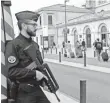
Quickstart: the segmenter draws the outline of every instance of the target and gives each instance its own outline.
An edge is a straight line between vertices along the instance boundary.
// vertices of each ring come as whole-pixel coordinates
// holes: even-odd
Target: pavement
[[[93,58],[88,58],[87,56],[86,61],[86,65],[90,65],[92,68],[92,66],[96,66],[106,68],[110,68],[110,58],[108,62],[103,62],[102,58],[99,62],[97,59],[97,57]],[[77,65],[82,64],[83,67],[84,65],[84,58],[68,58],[63,56],[63,54],[61,55],[61,59],[62,63],[64,61],[75,63],[77,63],[79,64]],[[45,54],[45,55],[44,59],[45,58],[51,59],[59,61],[59,55],[57,54]]]
[[[57,91],[57,94],[60,100],[60,102],[58,102],[58,101],[55,96],[55,95],[46,91],[44,91],[44,92],[51,103],[79,103],[79,101],[74,99],[74,98],[71,97],[66,94],[63,93],[59,91]]]
[[[60,63],[59,61],[59,55],[54,53],[54,54],[49,53],[45,53],[45,56],[44,61],[46,62],[50,62],[63,65],[68,66],[76,67],[82,69],[92,70],[93,71],[106,73],[110,73],[110,58],[108,62],[98,61],[97,58],[91,58],[87,57],[86,59],[87,63],[85,67],[84,64],[84,58],[68,58],[63,56],[63,53],[61,57],[62,58]],[[59,90],[57,93],[61,101],[60,103],[79,103],[79,101],[74,99],[74,98],[69,96],[65,94],[60,92]],[[54,95],[51,94],[45,91],[44,91],[48,98],[51,102],[52,103],[58,103],[58,102]]]

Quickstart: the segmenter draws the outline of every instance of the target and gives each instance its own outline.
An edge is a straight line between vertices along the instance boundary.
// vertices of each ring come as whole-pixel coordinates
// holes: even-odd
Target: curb
[[[88,70],[93,70],[94,71],[106,73],[110,73],[110,68],[104,67],[95,66],[91,65],[87,65],[85,68],[84,65],[80,63],[76,63],[65,61],[59,62],[58,60],[45,58],[44,61],[50,62],[58,64],[62,64],[63,65],[75,67]]]

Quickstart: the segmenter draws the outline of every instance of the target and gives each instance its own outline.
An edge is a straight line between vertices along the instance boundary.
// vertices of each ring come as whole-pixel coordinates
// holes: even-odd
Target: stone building
[[[39,28],[38,26],[36,41],[40,44],[38,45],[43,45],[43,41],[44,39],[44,44],[45,46],[48,45],[48,47],[52,46],[54,41],[56,45],[57,44],[59,39],[59,35],[62,35],[62,33],[58,34],[59,30],[58,32],[58,29],[56,28],[58,23],[60,25],[64,24],[65,20],[65,8],[64,4],[57,4],[55,5],[54,5],[47,7],[42,8],[37,11],[40,15],[38,22]],[[76,18],[80,16],[90,12],[93,13],[90,10],[82,8],[74,7],[76,6],[71,6],[67,5],[66,8],[67,8],[66,11],[67,16],[66,14],[67,21],[68,20],[74,18],[72,17]],[[62,39],[61,37],[60,39]]]
[[[81,41],[84,39],[86,43],[86,46],[88,49],[93,47],[93,45],[94,41],[98,38],[101,40],[105,40],[107,46],[108,41],[110,37],[110,2],[104,2],[103,4],[97,5],[96,6],[96,2],[92,0],[87,0],[86,3],[85,8],[80,8],[73,6],[71,6],[67,5],[66,13],[67,27],[69,29],[69,33],[67,35],[67,39],[73,46],[74,47],[77,40]],[[54,42],[58,45],[61,46],[63,41],[64,41],[64,31],[63,33],[65,26],[65,6],[61,4],[57,4],[59,5],[53,5],[48,7],[42,8],[39,10],[38,11],[41,15],[41,16],[38,22],[39,26],[37,33],[38,35],[39,41],[37,42],[41,45],[45,44],[46,42],[43,42],[43,38],[45,41],[47,40],[48,47],[52,46],[53,41]]]

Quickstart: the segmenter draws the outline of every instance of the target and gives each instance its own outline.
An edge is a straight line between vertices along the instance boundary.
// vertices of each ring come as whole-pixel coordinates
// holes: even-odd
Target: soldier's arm
[[[16,48],[15,50],[14,46],[12,42],[9,42],[6,47],[5,58],[6,56],[6,66],[8,70],[8,75],[10,79],[15,79],[20,80],[18,79],[32,78],[36,77],[36,72],[37,71],[28,69],[24,68],[21,68],[19,65],[19,57],[17,55]]]

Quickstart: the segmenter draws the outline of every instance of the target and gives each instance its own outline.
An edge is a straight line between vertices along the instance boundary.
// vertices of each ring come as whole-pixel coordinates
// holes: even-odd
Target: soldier
[[[46,79],[48,78],[41,72],[36,69],[32,69],[34,68],[38,68],[39,69],[43,68],[42,65],[38,65],[32,68],[28,69],[27,67],[32,61],[28,55],[27,56],[23,50],[30,45],[32,45],[35,47],[32,51],[36,58],[39,60],[40,64],[43,64],[43,62],[40,51],[39,52],[39,47],[37,43],[32,40],[33,39],[31,38],[36,36],[37,25],[36,23],[38,19],[39,15],[39,14],[36,13],[31,11],[23,11],[15,14],[18,21],[18,25],[20,32],[19,36],[17,37],[13,40],[9,42],[8,43],[6,47],[6,64],[8,71],[8,76],[10,80],[18,83],[18,89],[16,99],[16,103],[50,103],[50,102],[47,98],[43,92],[40,87],[41,80],[45,78]]]

